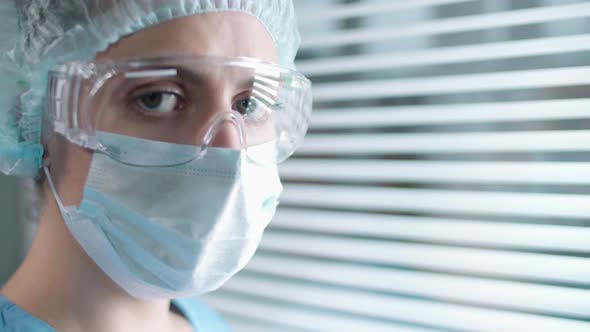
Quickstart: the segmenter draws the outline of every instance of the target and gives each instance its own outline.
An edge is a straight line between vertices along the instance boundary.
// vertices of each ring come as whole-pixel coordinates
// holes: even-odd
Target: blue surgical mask
[[[204,157],[182,165],[170,167],[140,167],[123,164],[101,153],[94,153],[85,186],[82,200],[79,206],[63,206],[46,167],[45,169],[52,190],[66,224],[72,234],[95,263],[123,289],[136,298],[171,298],[199,295],[216,289],[246,265],[255,252],[264,230],[274,215],[282,189],[276,165],[260,165],[250,162],[243,151],[210,147]],[[194,147],[146,140],[113,134],[100,133],[112,142],[124,145],[143,145],[146,150],[166,150],[168,155],[183,154]],[[272,143],[254,147],[262,153],[267,149],[272,152]]]

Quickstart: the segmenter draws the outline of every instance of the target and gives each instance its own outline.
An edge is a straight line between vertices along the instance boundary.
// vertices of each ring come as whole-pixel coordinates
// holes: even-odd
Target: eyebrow
[[[175,68],[155,69],[142,70],[129,72],[125,72],[125,78],[139,78],[162,77],[178,77],[190,81],[194,84],[204,84],[208,80],[203,76],[185,67],[179,66]],[[260,88],[265,87],[267,91],[270,90],[277,89],[279,85],[278,80],[273,79],[273,75],[266,72],[260,72],[255,71],[253,76],[237,84],[239,88],[251,88],[257,86]]]
[[[176,73],[180,78],[185,79],[197,85],[200,84],[204,84],[208,81],[205,76],[184,67],[176,67]],[[255,77],[253,76],[245,80],[238,82],[237,86],[240,88],[250,88],[254,85]]]

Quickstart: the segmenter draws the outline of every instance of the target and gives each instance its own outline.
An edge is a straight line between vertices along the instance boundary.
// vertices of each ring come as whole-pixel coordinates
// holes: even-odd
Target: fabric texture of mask
[[[99,152],[94,154],[80,206],[59,207],[70,231],[86,252],[106,274],[131,295],[138,298],[173,298],[199,295],[216,289],[246,265],[255,252],[265,228],[273,217],[282,188],[276,165],[261,166],[250,162],[243,151],[220,148],[211,148],[203,158],[179,166],[167,167],[139,167],[122,164]],[[158,150],[169,148],[169,154],[184,154],[195,147],[150,141],[117,135],[110,140],[118,140],[120,144],[144,144]],[[59,195],[54,191],[59,203]]]
[[[123,37],[150,26],[180,17],[198,14],[222,12],[238,12],[253,16],[266,27],[274,41],[281,65],[294,68],[294,58],[300,42],[292,0],[71,0],[67,1],[49,0],[3,0],[0,4],[0,172],[11,175],[34,176],[42,165],[43,143],[42,122],[52,120],[41,118],[45,97],[48,73],[56,64],[74,61],[85,61],[93,59],[96,53],[103,51]],[[44,135],[52,134],[48,130]]]

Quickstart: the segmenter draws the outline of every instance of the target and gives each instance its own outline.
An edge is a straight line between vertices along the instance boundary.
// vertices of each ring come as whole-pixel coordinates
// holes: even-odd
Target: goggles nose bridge
[[[247,144],[246,139],[245,125],[241,114],[234,110],[217,113],[209,123],[208,128],[202,141],[203,142],[202,149],[203,151],[210,147],[220,147],[234,149],[241,149],[246,148]]]

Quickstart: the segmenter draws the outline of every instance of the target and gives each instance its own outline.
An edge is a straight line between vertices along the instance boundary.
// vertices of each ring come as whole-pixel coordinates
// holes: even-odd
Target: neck
[[[39,227],[31,248],[24,262],[1,291],[3,295],[27,312],[46,322],[58,331],[92,331],[101,332],[169,330],[174,318],[169,309],[170,300],[141,300],[133,298],[120,288],[106,275],[95,264],[86,254],[69,232],[54,201],[46,198],[46,203],[42,209]],[[52,197],[50,193],[44,197]]]

